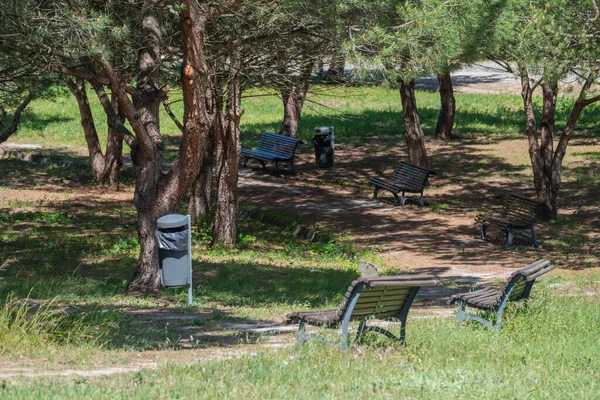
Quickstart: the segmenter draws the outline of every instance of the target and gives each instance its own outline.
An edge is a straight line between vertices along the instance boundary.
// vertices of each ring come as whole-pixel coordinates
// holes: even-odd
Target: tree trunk
[[[280,133],[283,135],[296,138],[297,135],[301,114],[307,93],[310,86],[313,67],[314,63],[311,61],[304,66],[298,79],[294,81],[290,87],[282,87],[280,90],[284,108],[284,116],[282,126]]]
[[[574,104],[564,129],[557,144],[552,161],[551,175],[552,189],[550,199],[551,199],[552,211],[549,218],[556,219],[558,215],[557,199],[561,185],[561,169],[563,160],[566,154],[568,144],[574,133],[578,119],[581,113],[586,106],[595,102],[600,101],[600,96],[596,96],[592,98],[586,99],[585,96],[596,76],[592,74],[586,80],[580,91],[578,98]]]
[[[139,74],[136,88],[137,92],[132,97],[136,121],[143,127],[138,134],[137,146],[132,148],[131,155],[136,173],[136,182],[134,198],[134,203],[138,213],[137,224],[140,247],[140,255],[138,259],[138,267],[133,278],[127,287],[127,291],[153,291],[158,290],[160,284],[158,254],[155,233],[157,226],[156,220],[160,217],[174,211],[176,204],[160,195],[160,189],[165,190],[159,184],[162,174],[162,164],[163,142],[160,135],[159,110],[161,99],[159,87],[160,33],[159,21],[154,15],[146,14],[142,21],[142,46],[138,56]],[[167,196],[174,197],[170,192]],[[132,117],[127,117],[130,122]]]
[[[206,149],[202,155],[202,166],[190,191],[190,198],[188,208],[188,213],[191,217],[193,222],[197,223],[204,217],[208,215],[210,211],[211,195],[213,180],[214,149],[215,147],[212,138],[213,134],[210,134]]]
[[[17,131],[20,120],[22,113],[31,101],[33,98],[33,93],[30,91],[26,97],[16,109],[12,119],[11,124],[6,127],[6,129],[3,129],[6,121],[6,113],[3,107],[2,109],[2,117],[0,125],[0,143],[4,142],[12,135]]]
[[[553,175],[553,158],[554,152],[553,141],[553,137],[555,126],[555,116],[557,93],[558,86],[556,82],[552,85],[544,84],[541,85],[543,96],[542,118],[541,125],[540,146],[539,148],[540,154],[539,158],[541,162],[541,178],[544,181],[542,187],[545,191],[537,193],[537,200],[543,205],[540,211],[540,218],[547,220],[557,218],[557,197],[553,194],[554,190]]]
[[[281,129],[279,134],[292,137],[296,137],[300,118],[301,110],[298,109],[295,101],[294,100],[293,91],[287,88],[282,88],[281,93],[284,111],[284,116]]]
[[[557,212],[556,205],[556,198],[552,195],[553,189],[552,174],[554,117],[556,105],[556,85],[542,84],[543,99],[542,118],[542,129],[540,141],[538,137],[536,121],[533,104],[533,93],[536,86],[532,87],[526,67],[519,66],[522,90],[522,95],[526,120],[526,133],[529,144],[529,152],[532,168],[534,185],[537,199],[542,205],[540,212],[540,216],[545,219],[556,218]]]
[[[240,119],[243,112],[241,108],[241,79],[239,71],[241,63],[238,57],[233,56],[229,68],[229,78],[227,90],[227,97],[223,127],[217,131],[217,190],[215,219],[212,232],[212,244],[235,244],[237,240],[237,220],[239,207],[238,200],[238,162],[240,150],[239,134],[240,130]]]
[[[101,185],[118,185],[122,166],[122,153],[123,139],[116,131],[113,124],[109,122],[106,155],[103,154],[94,121],[87,94],[84,80],[65,77],[64,80],[77,101],[81,118],[81,122],[88,149],[90,163],[95,182]],[[118,107],[116,98],[113,94],[113,99],[111,100],[112,114],[118,115]],[[102,96],[106,96],[102,85],[93,85],[102,102]],[[124,119],[121,115],[119,123],[123,123]],[[111,115],[107,113],[107,118],[110,119]]]
[[[420,119],[417,110],[417,106],[414,89],[414,80],[407,82],[401,81],[400,93],[403,110],[403,117],[405,132],[405,139],[407,146],[407,150],[410,163],[420,166],[424,168],[428,168],[428,163],[425,145],[425,138],[420,123]]]
[[[532,166],[534,183],[535,189],[538,196],[543,193],[547,193],[546,181],[543,174],[543,165],[540,154],[540,150],[538,141],[536,119],[533,104],[533,92],[535,88],[531,86],[528,73],[525,67],[520,66],[520,75],[522,91],[521,92],[526,120],[526,125],[525,130],[529,145],[529,153]]]
[[[440,97],[441,101],[441,108],[435,132],[435,138],[441,140],[447,141],[450,140],[455,118],[455,111],[456,107],[450,73],[448,71],[445,75],[438,76]]]
[[[222,116],[222,96],[221,94],[222,82],[219,77],[215,77],[211,82],[211,86],[207,92],[207,108],[210,112],[211,124],[207,141],[206,148],[203,150],[201,168],[190,192],[190,198],[188,208],[188,214],[191,216],[194,223],[198,224],[201,220],[209,215],[211,207],[211,194],[213,187],[213,168],[215,160],[216,137],[221,128]]]
[[[143,45],[139,57],[140,70],[137,89],[133,106],[119,84],[113,81],[113,90],[117,90],[119,95],[119,103],[136,134],[136,139],[132,145],[132,159],[136,168],[136,188],[134,201],[138,210],[138,233],[141,248],[137,271],[128,286],[128,291],[151,291],[159,288],[158,257],[155,234],[157,218],[175,211],[178,204],[191,187],[197,176],[203,160],[202,153],[206,147],[211,122],[207,109],[206,99],[208,75],[208,68],[204,51],[204,37],[206,24],[219,9],[202,9],[195,0],[182,0],[182,15],[184,50],[182,74],[182,85],[184,108],[184,129],[177,157],[168,173],[163,175],[161,162],[163,149],[163,143],[160,136],[158,114],[159,105],[165,96],[158,83],[158,63],[160,59],[160,31],[157,19],[152,15],[145,15],[143,22]],[[110,76],[115,73],[104,70]]]

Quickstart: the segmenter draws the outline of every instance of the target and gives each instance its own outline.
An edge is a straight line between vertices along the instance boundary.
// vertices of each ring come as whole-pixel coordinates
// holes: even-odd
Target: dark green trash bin
[[[312,137],[312,141],[314,145],[315,149],[316,164],[317,168],[330,168],[334,169],[334,138],[333,127],[323,126],[314,128],[315,132],[321,133]]]
[[[157,229],[156,234],[158,245],[161,284],[165,287],[181,287],[191,285],[191,248],[189,216],[177,214],[171,214],[162,217],[157,220]]]

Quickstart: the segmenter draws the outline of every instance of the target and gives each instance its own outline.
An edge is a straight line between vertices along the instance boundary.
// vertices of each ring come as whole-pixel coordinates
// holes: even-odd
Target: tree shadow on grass
[[[22,129],[27,129],[33,131],[42,131],[50,125],[68,123],[75,120],[79,118],[78,115],[71,117],[64,115],[43,115],[36,113],[28,112],[23,114],[19,123]]]

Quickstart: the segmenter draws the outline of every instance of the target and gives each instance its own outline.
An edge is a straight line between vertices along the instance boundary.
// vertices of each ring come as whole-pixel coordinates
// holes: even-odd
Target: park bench
[[[349,322],[354,321],[360,321],[356,338],[357,342],[367,332],[377,332],[406,345],[405,333],[406,319],[411,305],[420,287],[437,285],[437,282],[433,276],[425,274],[414,275],[367,277],[363,277],[353,281],[346,291],[341,306],[337,309],[318,311],[297,311],[286,315],[286,323],[299,323],[298,343],[301,344],[312,338],[329,342],[321,336],[305,333],[306,324],[310,325],[328,328],[337,328],[342,327],[342,348],[348,348],[348,338]],[[381,320],[390,319],[400,321],[400,334],[398,338],[390,332],[378,326],[367,326],[367,320],[376,319]]]
[[[370,184],[374,186],[374,193],[373,198],[376,200],[379,190],[383,189],[391,192],[394,196],[397,204],[404,206],[406,200],[411,200],[417,202],[422,208],[424,205],[423,190],[428,181],[428,176],[436,173],[434,172],[412,164],[404,162],[399,162],[396,166],[392,176],[388,179],[384,180],[374,177],[369,180]],[[405,193],[417,193],[421,195],[419,199],[410,197],[406,197]],[[397,197],[400,192],[402,197]]]
[[[262,132],[256,149],[241,149],[241,154],[244,158],[244,167],[247,167],[247,160],[254,159],[261,163],[262,166],[265,167],[265,162],[273,162],[277,171],[280,162],[288,163],[288,166],[293,175],[297,175],[294,165],[294,155],[298,145],[302,140],[269,132]]]
[[[509,301],[514,301],[527,300],[536,278],[550,271],[556,267],[549,261],[541,259],[514,272],[500,291],[492,288],[484,288],[474,291],[451,296],[448,305],[459,303],[459,309],[457,315],[457,324],[460,324],[463,320],[471,319],[481,323],[489,328],[497,331],[501,330],[501,321],[502,315],[506,306]],[[467,306],[469,307],[489,312],[496,313],[496,318],[495,324],[477,315],[465,312]]]
[[[507,248],[512,247],[513,237],[518,236],[523,237],[531,242],[534,248],[538,248],[534,230],[534,225],[540,205],[538,202],[516,194],[508,194],[505,198],[502,209],[497,214],[480,214],[474,219],[482,224],[481,233],[481,238],[485,240],[488,227],[493,226],[498,227],[507,237]],[[530,230],[530,235],[518,232],[514,230]]]

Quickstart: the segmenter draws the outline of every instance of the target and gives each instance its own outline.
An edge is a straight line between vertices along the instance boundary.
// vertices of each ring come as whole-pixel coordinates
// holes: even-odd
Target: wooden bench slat
[[[385,300],[380,300],[380,299],[369,302],[364,301],[364,302],[359,301],[355,306],[354,310],[372,308],[372,309],[383,308],[391,308],[395,307],[398,308],[404,301],[408,297],[408,292],[406,295],[389,299],[386,296]]]
[[[363,294],[362,292],[360,301],[366,301],[372,299],[379,299],[383,295],[384,291],[363,290]],[[407,287],[406,289],[402,288],[403,289],[393,292],[391,290],[385,291],[385,298],[394,298],[404,296],[412,291],[412,287]]]

